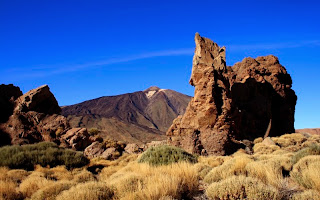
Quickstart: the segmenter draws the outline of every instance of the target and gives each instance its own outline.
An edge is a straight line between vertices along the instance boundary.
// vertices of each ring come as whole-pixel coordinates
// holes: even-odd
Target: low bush
[[[264,184],[260,181],[256,179],[250,177],[240,176],[233,176],[219,182],[213,183],[209,185],[206,191],[208,197],[214,199],[225,199],[232,200],[245,199],[249,200],[266,199],[270,200],[275,199],[281,199],[281,198],[276,188]]]
[[[94,136],[99,134],[100,132],[101,131],[96,128],[92,128],[88,130],[89,135]]]
[[[197,157],[183,150],[183,149],[171,146],[164,145],[162,146],[152,147],[148,149],[148,150],[144,152],[138,161],[140,163],[147,163],[151,165],[157,166],[158,165],[166,165],[174,163],[183,161],[184,162],[196,163],[197,161]]]
[[[310,146],[303,149],[302,149],[295,154],[292,159],[292,163],[294,164],[297,163],[300,159],[306,156],[313,155],[320,155],[320,146],[316,144],[311,144]]]
[[[6,166],[13,169],[23,169],[30,170],[34,169],[34,165],[38,164],[42,166],[50,166],[52,167],[60,165],[65,165],[68,169],[77,167],[81,167],[89,163],[89,160],[80,152],[74,151],[69,149],[59,148],[56,144],[49,142],[42,142],[37,144],[18,146],[19,145],[7,146],[0,148],[0,166]]]

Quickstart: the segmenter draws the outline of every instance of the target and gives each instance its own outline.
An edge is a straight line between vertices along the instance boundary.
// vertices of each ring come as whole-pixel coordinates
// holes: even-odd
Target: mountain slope
[[[106,96],[62,108],[62,114],[67,117],[72,127],[77,127],[96,128],[102,131],[102,134],[107,137],[128,142],[143,143],[155,140],[160,140],[165,139],[165,132],[169,127],[177,116],[183,114],[191,97],[172,90],[165,89],[161,89],[157,87],[151,87],[146,90],[114,96]]]
[[[299,133],[308,133],[313,134],[320,135],[320,128],[307,128],[303,129],[297,129],[296,132]]]

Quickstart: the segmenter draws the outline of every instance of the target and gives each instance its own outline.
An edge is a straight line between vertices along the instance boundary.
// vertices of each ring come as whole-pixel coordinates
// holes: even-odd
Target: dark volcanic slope
[[[165,139],[164,133],[169,127],[177,116],[183,114],[191,97],[172,90],[159,89],[158,87],[150,87],[148,90],[114,96],[107,96],[83,102],[75,105],[67,106],[62,108],[62,114],[68,118],[71,126],[75,127],[98,128],[107,136],[114,139],[130,142],[148,142],[148,141]]]

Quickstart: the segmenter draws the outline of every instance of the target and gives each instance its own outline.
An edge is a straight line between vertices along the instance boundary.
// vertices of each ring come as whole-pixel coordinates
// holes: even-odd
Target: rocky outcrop
[[[108,160],[114,160],[118,158],[125,152],[126,152],[125,147],[126,149],[126,144],[118,141],[108,140],[106,140],[102,142],[96,141],[94,142],[86,148],[85,147],[84,154],[84,155],[90,159],[95,158],[102,158]]]
[[[54,96],[50,91],[48,85],[44,85],[42,86],[32,90],[21,96],[16,100],[16,103],[15,112],[23,112],[34,111],[39,113],[50,114],[59,114],[61,113],[61,109],[58,104]]]
[[[90,139],[90,137],[86,128],[73,128],[69,130],[64,134],[59,139],[65,143],[74,150],[78,150],[82,151],[83,150],[91,144],[92,142]]]
[[[87,147],[84,151],[84,155],[88,158],[91,159],[96,157],[100,157],[105,150],[105,148],[103,148],[103,144],[99,142],[93,142],[92,144]]]
[[[47,85],[42,86],[36,89],[30,91],[23,95],[19,88],[12,85],[5,86],[1,84],[0,91],[1,99],[6,99],[7,101],[10,97],[9,103],[12,105],[7,113],[11,114],[0,124],[1,136],[2,138],[6,135],[7,141],[1,145],[10,144],[25,144],[34,143],[42,141],[53,141],[57,143],[61,143],[59,136],[65,133],[70,128],[66,118],[60,115],[61,110],[54,96],[50,91]],[[6,105],[1,102],[0,106]]]
[[[13,114],[14,102],[18,97],[22,95],[22,93],[19,87],[14,86],[11,84],[7,85],[1,84],[0,87],[0,111],[1,109],[0,116],[0,123],[5,122],[7,121],[9,117]]]
[[[239,146],[231,141],[238,140],[251,140],[265,135],[267,128],[272,124],[268,135],[273,136],[294,132],[294,116],[295,106],[297,98],[294,91],[291,89],[292,83],[291,77],[275,56],[266,56],[255,58],[247,58],[231,67],[226,66],[225,47],[220,47],[215,43],[208,39],[196,34],[195,39],[196,47],[193,59],[193,66],[190,84],[195,86],[195,91],[194,96],[188,106],[184,115],[176,118],[167,132],[168,143],[174,145],[179,146],[192,153],[224,155],[234,152]]]
[[[137,154],[143,152],[143,148],[142,148],[138,145],[134,143],[130,143],[132,144],[127,144],[124,150],[125,150],[126,153],[131,154]]]

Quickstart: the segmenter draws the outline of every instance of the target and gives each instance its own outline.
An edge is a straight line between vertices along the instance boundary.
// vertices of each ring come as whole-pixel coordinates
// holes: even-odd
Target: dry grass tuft
[[[76,183],[81,183],[90,181],[94,181],[96,180],[93,174],[85,169],[83,170],[78,173],[74,175],[73,181],[78,182]]]
[[[314,155],[310,156],[307,156],[299,160],[294,166],[291,172],[290,173],[291,177],[299,184],[304,187],[308,189],[314,189],[320,192],[320,172],[319,168],[320,164],[320,156]]]
[[[209,183],[217,182],[228,177],[236,175],[246,175],[246,165],[254,161],[251,157],[247,155],[242,155],[244,156],[237,156],[229,160],[228,160],[221,165],[212,169],[204,178],[204,182]]]
[[[68,170],[67,170],[65,166],[56,166],[58,167],[51,168],[50,171],[50,179],[57,180],[71,180],[73,177],[72,172]]]
[[[45,176],[45,174],[41,172],[32,172],[27,178],[23,180],[19,187],[20,190],[24,196],[25,197],[31,197],[33,193],[34,193],[39,189],[44,187],[50,184],[54,183],[54,181],[46,179]]]
[[[241,176],[233,176],[219,182],[213,183],[207,188],[206,192],[208,197],[214,199],[225,199],[232,200],[245,199],[249,200],[266,199],[270,200],[272,199],[276,200],[281,199],[281,197],[276,188],[263,184],[260,180],[249,177]]]
[[[270,154],[280,149],[280,147],[276,145],[266,145],[262,143],[258,143],[253,146],[253,150],[255,154]],[[271,139],[274,140],[274,139],[275,138]]]
[[[280,181],[281,182],[283,178],[283,176],[288,175],[283,172],[288,173],[290,172],[292,167],[291,158],[286,156],[272,155],[260,155],[260,160],[253,162],[249,163],[246,167],[247,173],[248,171],[248,176],[256,178],[260,180],[264,183],[266,184],[270,184],[277,187]]]
[[[21,193],[16,190],[16,183],[11,181],[6,181],[0,180],[0,199],[3,200],[18,200],[23,199],[23,197]]]
[[[15,170],[11,170],[7,172],[7,179],[8,179],[16,183],[16,184],[20,184],[30,173],[30,172],[20,169],[13,169]]]
[[[313,190],[308,190],[298,193],[296,193],[292,196],[290,200],[320,200],[320,195],[317,191]]]
[[[192,164],[188,163],[177,163],[169,165],[154,167],[147,164],[141,164],[133,162],[112,175],[104,181],[108,183],[111,187],[116,188],[116,196],[121,199],[160,199],[161,197],[168,196],[179,199],[184,198],[191,198],[194,193],[198,190],[199,178],[196,170]]]
[[[70,189],[71,187],[75,185],[75,183],[70,181],[59,181],[52,184],[50,184],[40,189],[31,196],[31,199],[34,200],[55,200],[57,196],[58,195],[63,191]]]
[[[110,200],[112,199],[114,195],[114,191],[104,183],[100,182],[96,182],[92,181],[92,182],[81,183],[77,185],[72,187],[68,190],[66,190],[62,192],[57,196],[56,200]]]
[[[194,166],[198,173],[200,178],[203,179],[212,169],[212,167],[208,165],[202,163],[198,163],[194,165]]]
[[[213,168],[218,166],[222,164],[226,161],[232,158],[228,156],[210,156],[204,157],[206,156],[200,156],[198,159],[198,163],[201,163],[209,166]]]
[[[253,142],[255,144],[263,142],[264,139],[261,137],[256,138]]]

